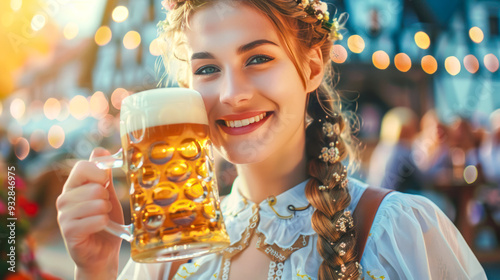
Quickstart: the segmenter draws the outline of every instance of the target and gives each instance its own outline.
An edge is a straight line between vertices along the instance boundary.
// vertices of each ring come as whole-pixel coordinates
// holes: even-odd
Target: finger
[[[72,169],[63,189],[64,191],[81,186],[90,182],[97,183],[102,185],[106,185],[109,180],[109,174],[104,170],[99,169],[95,164],[87,161],[78,161]]]
[[[105,229],[109,222],[109,218],[107,214],[92,216],[76,220],[73,220],[66,223],[61,227],[63,232],[63,236],[70,238],[85,237],[92,234],[97,233]]]
[[[97,161],[99,157],[106,157],[111,155],[111,153],[107,150],[101,147],[95,147],[90,156],[89,161],[95,163],[96,159]],[[111,185],[112,187],[112,174],[111,169],[106,169],[105,171],[109,179],[104,186],[107,188]]]
[[[98,199],[100,200],[87,201],[75,204],[70,208],[65,210],[61,217],[61,222],[67,222],[70,220],[80,220],[89,217],[103,215],[107,214],[111,211],[112,207],[111,203],[107,200]]]
[[[64,192],[57,198],[56,203],[56,208],[61,211],[68,205],[71,206],[81,202],[95,200],[100,199],[109,200],[109,192],[105,189],[103,185],[98,184],[94,183],[90,183],[77,188],[69,189],[68,191]]]

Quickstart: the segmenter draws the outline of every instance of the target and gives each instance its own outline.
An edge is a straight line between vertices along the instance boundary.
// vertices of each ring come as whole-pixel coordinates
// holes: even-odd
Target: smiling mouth
[[[223,120],[217,120],[216,122],[220,125],[227,126],[225,127],[232,128],[239,128],[244,127],[261,122],[271,115],[274,112],[270,111],[272,112],[265,112],[253,117],[248,118],[239,120],[233,120],[229,121]]]

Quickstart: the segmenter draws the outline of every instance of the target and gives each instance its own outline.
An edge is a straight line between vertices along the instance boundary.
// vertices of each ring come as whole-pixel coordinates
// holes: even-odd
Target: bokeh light
[[[150,53],[154,56],[160,56],[163,52],[163,51],[166,47],[165,43],[164,43],[163,39],[159,38],[155,38],[151,43],[149,47],[149,49]]]
[[[32,18],[31,23],[31,27],[34,31],[38,31],[42,29],[45,25],[47,21],[45,17],[46,16],[44,16],[40,14],[37,14]]]
[[[478,176],[478,171],[475,165],[469,165],[464,169],[463,176],[465,180],[468,184],[471,184],[475,182]]]
[[[402,72],[406,72],[410,70],[412,65],[411,59],[410,58],[407,54],[403,53],[400,53],[395,56],[394,61],[395,65],[398,70]]]
[[[14,151],[16,156],[19,160],[23,160],[29,155],[30,147],[28,140],[22,137],[18,137],[20,138],[17,138],[14,144]]]
[[[125,21],[128,17],[129,15],[129,11],[127,7],[123,6],[119,6],[115,7],[112,13],[112,19],[116,22],[121,22]]]
[[[375,67],[379,69],[384,70],[390,65],[390,60],[389,56],[385,51],[381,50],[377,51],[372,55],[372,60]]]
[[[94,39],[97,45],[102,46],[106,45],[107,44],[111,41],[112,37],[112,33],[111,29],[107,26],[102,26],[96,31]]]
[[[68,118],[70,114],[69,108],[69,104],[66,100],[62,100],[61,99],[60,104],[61,109],[59,114],[56,119],[59,121],[63,121],[67,119]]]
[[[26,104],[25,103],[22,99],[17,98],[13,100],[10,106],[10,112],[13,118],[18,120],[22,118],[24,116],[26,108]]]
[[[89,104],[86,98],[80,95],[76,95],[78,96],[73,97],[71,101],[70,100],[69,109],[70,113],[75,119],[82,120],[86,118],[89,114]]]
[[[23,128],[22,126],[18,124],[13,122],[8,126],[7,133],[7,137],[10,143],[13,145],[18,138],[23,136]]]
[[[109,105],[107,100],[103,92],[99,91],[98,91],[94,93],[90,99],[90,112],[91,116],[97,119],[101,119],[102,118],[108,113],[109,109]]]
[[[22,0],[11,0],[10,3],[10,5],[13,11],[16,12],[20,10],[22,6]]]
[[[130,49],[131,50],[136,48],[140,45],[141,41],[141,37],[139,33],[137,31],[133,31],[133,30],[126,33],[123,39],[123,43],[126,49]]]
[[[482,30],[478,27],[471,27],[469,31],[469,35],[472,41],[476,43],[480,43],[482,42],[484,38],[484,34]]]
[[[29,142],[30,142],[31,149],[37,152],[40,152],[44,150],[46,146],[47,142],[47,138],[46,134],[43,130],[39,129],[36,129],[36,130],[32,132]]]
[[[43,108],[44,114],[45,115],[47,119],[52,120],[56,119],[61,111],[61,106],[60,101],[54,98],[50,98],[46,100],[46,101]]]
[[[428,74],[433,74],[437,71],[438,67],[437,61],[436,60],[433,56],[429,55],[425,55],[421,60],[421,66],[424,72],[425,72]]]
[[[487,69],[491,72],[496,72],[499,68],[499,61],[497,57],[493,54],[490,53],[490,54],[485,55],[484,60],[484,64]]]
[[[119,110],[120,108],[121,110],[121,104],[123,99],[130,95],[130,94],[126,89],[120,88],[118,88],[112,93],[111,98],[111,102],[113,106],[114,107]]]
[[[453,56],[449,56],[451,57],[447,57],[445,61],[445,68],[446,70],[449,74],[454,76],[460,73],[461,69],[461,65],[459,59]]]
[[[357,35],[353,35],[348,38],[348,47],[352,52],[356,53],[360,53],[364,50],[365,46],[365,42],[363,38],[361,36]]]
[[[343,63],[347,60],[348,54],[346,49],[341,45],[337,44],[338,45],[334,45],[330,54],[330,57],[332,61],[339,64]]]
[[[114,133],[115,129],[115,127],[114,123],[115,119],[112,115],[108,114],[102,118],[98,121],[98,130],[101,135],[105,137],[109,137],[110,136]]]
[[[48,135],[48,141],[50,145],[51,146],[56,149],[60,148],[64,143],[65,139],[65,133],[62,127],[61,127],[57,125],[53,125],[49,130]]]
[[[470,54],[466,56],[465,56],[463,61],[465,69],[469,72],[473,74],[477,72],[479,69],[479,62],[477,58],[474,55]]]
[[[430,39],[428,35],[424,32],[422,31],[420,31],[415,34],[414,39],[417,46],[422,49],[428,49],[430,45]]]
[[[68,40],[72,40],[73,39],[77,36],[79,32],[79,28],[77,24],[73,22],[71,22],[65,25],[63,32],[64,37]]]

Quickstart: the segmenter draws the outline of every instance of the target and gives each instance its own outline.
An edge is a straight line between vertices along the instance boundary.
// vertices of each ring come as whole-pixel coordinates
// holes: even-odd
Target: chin
[[[221,147],[217,147],[216,149],[225,160],[233,164],[251,164],[261,162],[265,160],[265,155],[269,155],[269,151],[265,151],[262,149],[257,149],[259,148],[241,144],[240,147],[227,147],[229,148]]]

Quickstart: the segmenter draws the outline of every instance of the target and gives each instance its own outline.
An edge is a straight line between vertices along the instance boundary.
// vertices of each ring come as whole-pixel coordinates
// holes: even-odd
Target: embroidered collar
[[[309,178],[288,190],[276,196],[276,203],[273,207],[274,209],[279,215],[286,216],[293,214],[293,211],[288,210],[288,206],[292,205],[297,208],[306,207],[309,203],[305,195],[305,188]],[[240,192],[241,184],[240,178],[238,177],[234,180],[232,192],[224,200],[225,206],[224,216],[235,216],[246,209],[248,207],[254,204],[253,202],[247,200]],[[272,208],[269,205],[268,201],[266,200],[259,203],[260,213],[263,213],[271,215],[276,215]]]

